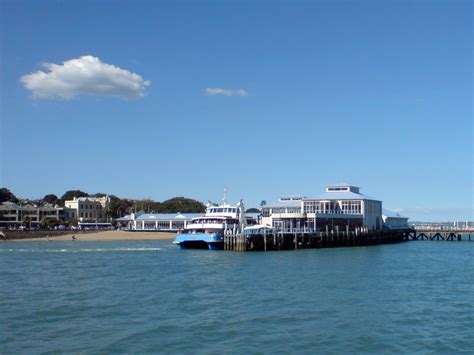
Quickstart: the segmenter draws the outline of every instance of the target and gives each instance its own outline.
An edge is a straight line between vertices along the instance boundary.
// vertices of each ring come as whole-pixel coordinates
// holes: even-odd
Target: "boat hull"
[[[219,250],[223,250],[224,242],[223,235],[215,233],[209,233],[211,234],[203,233],[190,233],[188,234],[178,234],[175,239],[174,244],[176,244],[182,249],[198,249]]]

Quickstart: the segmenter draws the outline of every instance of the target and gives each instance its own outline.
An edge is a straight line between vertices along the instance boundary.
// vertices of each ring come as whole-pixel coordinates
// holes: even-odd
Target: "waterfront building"
[[[65,207],[66,207],[74,211],[75,214],[73,218],[82,221],[93,221],[97,222],[101,220],[105,220],[107,216],[105,210],[110,202],[109,196],[105,196],[103,197],[80,197],[78,198],[74,197],[73,200],[69,200],[65,201]]]
[[[262,207],[262,223],[280,229],[300,229],[323,230],[327,229],[332,230],[338,229],[342,231],[348,227],[350,231],[358,228],[365,227],[371,230],[381,230],[383,225],[382,214],[382,202],[376,199],[360,193],[360,188],[352,185],[343,183],[334,185],[327,186],[325,193],[319,196],[311,198],[305,197],[293,197],[281,198],[278,203],[271,205]]]
[[[408,224],[408,217],[403,216],[396,212],[390,210],[384,209],[382,211],[382,217],[384,224],[384,228],[387,229],[393,230],[398,229],[405,229],[409,227]]]
[[[306,216],[302,208],[304,196],[286,196],[280,198],[277,202],[269,205],[262,206],[261,213],[261,223],[264,225],[268,225],[277,228],[303,228],[306,224]]]
[[[48,204],[43,206],[38,206],[31,204],[23,205],[16,204],[12,202],[5,202],[0,205],[0,227],[14,227],[16,228],[22,225],[25,225],[25,221],[28,221],[28,226],[35,227],[39,225],[44,219],[62,220],[65,221],[69,220],[69,216],[75,212],[63,207],[61,207]]]
[[[125,224],[128,230],[139,231],[179,231],[183,230],[192,219],[204,215],[200,213],[142,213],[134,213],[117,219],[116,221],[122,224]]]

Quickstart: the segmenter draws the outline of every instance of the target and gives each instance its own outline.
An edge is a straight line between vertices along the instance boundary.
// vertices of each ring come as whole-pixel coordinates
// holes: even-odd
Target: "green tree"
[[[10,201],[8,202],[18,203],[18,199],[9,189],[5,188],[0,188],[0,203],[6,202]]]
[[[157,212],[159,212],[161,207],[161,203],[160,202],[156,202],[150,199],[145,199],[143,200],[138,200],[134,202],[133,206],[133,210],[136,211],[144,211],[148,213]]]
[[[67,200],[73,200],[74,197],[78,198],[81,197],[87,197],[91,196],[87,193],[80,190],[68,190],[70,191],[66,191],[62,196],[61,199],[63,202]]]
[[[115,219],[121,217],[129,212],[129,209],[133,206],[133,202],[127,199],[121,199],[116,196],[112,195],[110,195],[110,202],[108,205],[108,209],[110,212],[110,216]]]
[[[41,223],[41,226],[46,227],[53,228],[59,225],[61,225],[65,223],[64,221],[60,219],[58,221],[56,218],[48,217],[43,217],[43,218],[40,223]]]
[[[31,220],[29,216],[27,215],[25,216],[24,216],[22,220],[23,224],[27,227],[30,227],[30,224]]]
[[[105,193],[96,193],[90,196],[100,198],[105,197],[108,195]]]
[[[54,205],[57,204],[57,203],[59,199],[55,194],[48,194],[44,196],[42,200],[43,202]]]
[[[200,213],[205,212],[206,208],[202,202],[195,200],[187,198],[181,197],[176,197],[162,202],[160,207],[159,212],[166,213],[175,213],[179,212],[186,213]]]
[[[250,208],[245,211],[247,213],[260,213],[260,210],[257,208]]]

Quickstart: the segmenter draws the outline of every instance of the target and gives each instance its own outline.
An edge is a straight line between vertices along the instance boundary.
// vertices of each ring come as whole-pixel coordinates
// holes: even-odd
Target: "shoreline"
[[[141,241],[148,240],[174,240],[177,233],[165,232],[138,232],[122,231],[108,230],[106,231],[99,231],[91,233],[76,233],[72,232],[58,236],[51,236],[49,239],[45,237],[13,239],[7,240],[3,242],[28,242],[37,241],[41,242],[56,241],[71,241],[74,234],[76,241],[110,241],[133,240]]]

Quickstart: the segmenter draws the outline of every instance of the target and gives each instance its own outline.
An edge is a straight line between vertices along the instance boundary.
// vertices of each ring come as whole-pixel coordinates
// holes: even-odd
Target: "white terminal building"
[[[319,230],[344,230],[348,227],[352,231],[363,226],[370,230],[379,230],[387,228],[384,224],[382,209],[382,201],[360,193],[361,188],[344,183],[327,186],[325,193],[319,196],[310,198],[302,196],[281,197],[277,203],[262,207],[261,223],[279,229],[296,229]],[[398,219],[392,215],[391,219],[392,225],[401,228],[407,227],[407,218],[402,216]]]

